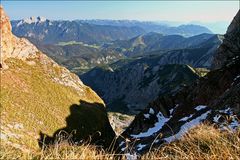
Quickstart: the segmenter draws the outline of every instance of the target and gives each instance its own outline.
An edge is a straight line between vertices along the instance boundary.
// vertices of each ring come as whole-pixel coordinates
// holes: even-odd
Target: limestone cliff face
[[[1,7],[1,59],[1,103],[1,135],[0,133],[1,144],[8,145],[29,152],[40,147],[44,139],[49,140],[44,143],[52,143],[56,139],[58,134],[63,130],[69,137],[71,133],[71,140],[77,143],[91,139],[93,143],[97,143],[106,146],[110,144],[115,134],[110,125],[103,100],[90,88],[84,85],[78,77],[65,68],[60,66],[51,59],[41,52],[32,44],[27,40],[23,38],[18,38],[12,34],[9,19],[6,15]]]
[[[239,53],[240,47],[240,11],[238,11],[238,12],[234,18],[229,26],[225,35],[224,34],[224,39],[222,45],[218,48],[216,56],[214,58],[212,67],[215,69],[221,68],[221,67],[229,61],[233,60],[231,59],[237,56],[240,56],[240,51]]]
[[[55,76],[52,76],[52,81],[66,86],[71,87],[78,91],[79,95],[84,95],[86,94],[85,89],[87,88],[78,77],[65,68],[60,66],[50,58],[46,56],[46,55],[42,53],[31,43],[26,39],[24,38],[19,38],[12,34],[11,29],[12,29],[9,18],[5,13],[3,8],[1,5],[0,9],[1,15],[1,23],[0,27],[1,33],[1,61],[2,69],[5,70],[9,68],[9,67],[5,61],[10,58],[23,60],[26,63],[30,65],[36,65],[36,62],[42,63],[41,64],[44,70],[50,74],[55,74]],[[99,100],[102,104],[103,102],[91,89],[88,91],[91,91],[95,98]],[[56,74],[56,68],[60,71]]]
[[[6,66],[4,63],[4,61],[8,58],[13,57],[11,58],[16,58],[25,60],[27,58],[34,57],[36,56],[37,48],[33,45],[27,40],[23,38],[18,38],[12,34],[11,29],[12,31],[12,28],[8,17],[5,13],[2,6],[0,7],[1,19],[0,29],[1,31],[1,64],[6,67]]]

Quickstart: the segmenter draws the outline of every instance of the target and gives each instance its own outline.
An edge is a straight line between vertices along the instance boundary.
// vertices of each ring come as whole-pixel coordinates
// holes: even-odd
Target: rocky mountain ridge
[[[138,36],[129,40],[119,40],[109,44],[102,46],[109,49],[115,50],[129,57],[143,55],[155,54],[162,55],[167,55],[166,57],[170,57],[169,55],[177,55],[182,54],[178,52],[191,52],[189,56],[188,55],[180,55],[181,58],[176,59],[187,59],[184,60],[186,64],[192,64],[192,60],[185,61],[189,58],[194,57],[196,54],[197,59],[202,59],[209,69],[211,65],[212,56],[213,58],[215,51],[222,42],[223,37],[221,35],[203,34],[191,37],[186,38],[182,36],[176,35],[171,35],[165,36],[161,34],[157,33],[149,33],[147,34]],[[203,67],[203,61],[202,63],[192,65],[195,67]],[[170,60],[174,61],[174,58],[170,59]]]
[[[56,44],[60,42],[67,42],[71,41],[82,42],[88,44],[101,44],[105,42],[109,42],[118,39],[127,39],[145,33],[145,31],[138,27],[123,27],[107,26],[109,25],[104,26],[85,23],[83,23],[76,21],[70,21],[64,20],[60,21],[54,21],[46,19],[39,21],[42,19],[32,19],[30,18],[26,20],[16,20],[11,22],[13,28],[13,32],[16,36],[20,37],[24,37],[28,39],[35,44]]]
[[[215,68],[219,68],[223,66],[225,64],[233,59],[234,57],[239,56],[240,40],[240,28],[238,27],[236,27],[240,25],[240,12],[238,12],[236,16],[234,18],[229,26],[227,31],[224,37],[222,45],[219,47],[216,56],[214,57],[214,61],[212,67]]]
[[[209,72],[207,75],[201,78],[193,84],[181,90],[174,95],[160,96],[155,100],[148,104],[147,108],[142,112],[136,116],[134,120],[131,124],[119,138],[120,144],[118,147],[121,152],[131,152],[127,148],[132,148],[133,152],[142,153],[159,146],[165,143],[169,143],[178,139],[191,128],[201,123],[206,122],[213,124],[221,130],[225,130],[225,129],[233,131],[240,128],[240,74],[239,70],[240,64],[240,56],[239,58],[240,51],[238,46],[239,42],[239,25],[238,23],[240,18],[239,15],[240,11],[239,10],[224,37],[226,37],[223,43],[216,52],[216,57],[214,60],[220,68]],[[218,56],[226,57],[220,60]],[[226,41],[230,45],[226,48]],[[128,142],[121,138],[128,139]]]

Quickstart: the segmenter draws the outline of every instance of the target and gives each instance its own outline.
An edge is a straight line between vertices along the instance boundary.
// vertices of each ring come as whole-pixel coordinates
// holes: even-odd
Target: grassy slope
[[[240,130],[234,132],[224,131],[226,132],[221,132],[213,127],[205,124],[196,127],[189,131],[184,137],[177,141],[165,145],[160,148],[150,151],[144,155],[138,158],[141,159],[200,159],[239,159],[240,157]],[[114,158],[117,159],[116,154],[112,151],[108,152],[108,153],[93,146],[87,144],[80,146],[70,146],[66,144],[57,145],[52,148],[48,150],[35,153],[26,154],[19,150],[10,147],[5,144],[1,144],[5,146],[4,149],[0,153],[0,159],[16,158],[25,159],[76,159],[89,159],[109,160]],[[123,160],[127,158],[123,155],[119,155],[119,159],[122,157]]]
[[[8,135],[8,143],[18,148],[24,148],[27,150],[32,148],[34,149],[38,148],[37,139],[39,136],[39,132],[41,131],[51,136],[56,130],[66,126],[65,118],[70,114],[69,107],[74,104],[79,104],[79,99],[92,103],[94,102],[103,103],[101,99],[89,88],[85,86],[83,87],[84,95],[80,95],[77,91],[70,87],[67,87],[53,81],[52,78],[61,76],[59,74],[62,69],[60,66],[45,66],[36,61],[36,65],[29,65],[19,60],[12,59],[7,62],[10,68],[1,72],[1,138],[4,139],[4,135]],[[51,67],[52,71],[46,71],[44,67]]]

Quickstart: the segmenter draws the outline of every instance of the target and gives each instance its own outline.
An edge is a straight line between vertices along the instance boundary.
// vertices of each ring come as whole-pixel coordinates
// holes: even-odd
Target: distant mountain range
[[[18,36],[27,38],[33,42],[38,43],[40,42],[45,44],[63,42],[74,41],[81,42],[89,44],[101,44],[106,42],[110,42],[116,40],[122,40],[129,39],[142,34],[150,32],[157,32],[166,35],[175,34],[190,37],[188,36],[192,36],[204,33],[213,33],[205,27],[198,25],[181,25],[177,27],[172,27],[164,25],[157,24],[152,22],[128,21],[119,21],[89,20],[60,21],[51,21],[45,18],[41,17],[33,18],[35,17],[31,17],[26,19],[21,20],[17,20],[11,21],[12,26],[14,34]]]
[[[80,22],[98,25],[102,25],[119,26],[133,27],[134,26],[139,27],[143,29],[147,32],[157,32],[166,35],[172,35],[177,34],[175,35],[180,35],[188,37],[204,33],[212,33],[210,30],[202,25],[197,25],[191,24],[175,26],[167,25],[170,23],[164,22],[166,23],[146,21],[126,20],[79,20]]]
[[[13,33],[18,36],[27,38],[35,44],[37,43],[48,44],[55,44],[61,42],[75,41],[90,44],[101,44],[105,42],[108,42],[119,39],[127,39],[145,33],[143,29],[139,27],[124,27],[101,25],[97,25],[79,22],[80,21],[51,21],[47,19],[39,17],[35,18],[32,17],[27,19],[21,20],[11,21]]]
[[[114,20],[85,20],[63,21],[52,21],[42,17],[32,17],[21,20],[17,20],[11,21],[12,27],[12,32],[17,36],[26,38],[34,44],[43,52],[72,71],[80,75],[81,74],[96,66],[104,64],[109,64],[125,57],[126,56],[136,56],[144,54],[159,54],[168,50],[187,48],[191,46],[197,45],[211,37],[211,31],[201,26],[193,25],[184,25],[177,27],[171,27],[152,22],[129,21],[125,20],[120,21]],[[183,36],[199,35],[197,34],[202,34],[196,37],[188,38]],[[206,52],[205,48],[202,54]],[[176,34],[174,35],[168,35],[170,34]]]
[[[153,52],[157,53],[163,53],[167,51],[174,50],[187,49],[202,48],[206,49],[217,48],[221,43],[221,41],[223,37],[220,35],[206,34],[202,34],[190,37],[187,38],[179,35],[169,35],[165,36],[161,34],[153,32],[135,37],[129,40],[118,40],[108,44],[103,45],[104,48],[113,49],[117,51],[122,53],[127,56],[132,56],[141,55],[152,54]]]
[[[151,55],[159,55],[158,59],[160,64],[188,64],[194,67],[203,67],[210,68],[213,55],[214,52],[221,43],[222,35],[203,34],[196,36],[185,38],[181,36],[175,35],[164,36],[158,33],[147,33],[149,34],[138,36],[129,40],[122,40],[115,41],[110,44],[106,44],[102,46],[90,45],[78,42],[72,41],[64,43],[54,44],[38,44],[36,45],[41,51],[45,53],[56,61],[79,75],[86,72],[94,67],[112,63],[125,58],[126,56],[129,57]]]

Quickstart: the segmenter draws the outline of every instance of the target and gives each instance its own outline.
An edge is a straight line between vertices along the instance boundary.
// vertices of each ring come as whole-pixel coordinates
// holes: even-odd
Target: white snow
[[[170,114],[171,116],[173,112],[179,105],[180,104],[176,104],[175,107],[169,110]]]
[[[142,145],[141,143],[137,145],[137,150],[139,151],[143,149],[146,145]]]
[[[206,119],[209,113],[211,113],[211,110],[207,111],[206,113],[204,113],[198,117],[194,119],[189,122],[187,122],[183,125],[181,126],[180,131],[176,134],[166,138],[164,138],[165,141],[169,143],[177,139],[178,139],[184,134],[191,128],[201,123],[202,121]]]
[[[218,123],[219,122],[219,118],[222,116],[218,114],[213,117],[213,122]]]
[[[27,23],[28,24],[35,23],[36,22],[36,18],[34,17],[30,17],[25,19],[24,19],[22,23]]]
[[[158,139],[154,141],[154,143],[158,143],[160,141]]]
[[[225,110],[219,110],[220,113],[231,114],[232,114],[232,112],[230,108],[226,108]]]
[[[151,107],[149,111],[150,114],[154,114],[155,113],[153,109]]]
[[[179,120],[180,121],[186,121],[192,117],[193,115],[192,114],[187,117],[184,117]]]
[[[154,125],[154,127],[150,128],[145,132],[140,133],[136,135],[130,135],[135,138],[139,138],[148,137],[152,135],[161,129],[162,127],[171,117],[169,118],[165,118],[160,111],[157,115],[158,120]]]
[[[235,82],[239,77],[240,79],[240,75],[239,75],[235,77],[234,80]]]
[[[126,151],[124,150],[128,147],[127,146],[123,148],[121,148],[121,151]]]
[[[199,111],[206,108],[208,106],[200,105],[196,107],[195,106],[195,110]]]
[[[26,18],[20,21],[17,25],[18,26],[19,26],[23,24],[27,24],[38,23],[42,23],[46,21],[46,18],[42,17],[38,16],[40,17],[35,18],[37,17],[32,17]]]
[[[150,114],[144,114],[144,117],[148,119],[150,118]]]
[[[223,110],[219,110],[219,113],[223,113],[228,115],[231,116],[231,122],[226,121],[226,120],[223,122],[222,123],[220,126],[221,129],[224,130],[229,130],[229,129],[234,131],[236,128],[240,127],[240,121],[238,119],[236,115],[234,115],[234,114],[230,107],[227,108]],[[217,123],[219,118],[222,116],[218,114],[218,115],[215,116],[213,120],[213,121]]]
[[[236,117],[235,116],[232,120],[232,121],[228,126],[231,130],[235,130],[236,128],[240,127],[240,123]]]
[[[174,110],[174,108],[173,108],[169,110],[169,111],[171,115]]]
[[[120,148],[125,142],[123,140],[119,145]]]
[[[134,154],[126,153],[125,155],[127,160],[137,160],[137,154],[135,152]]]

